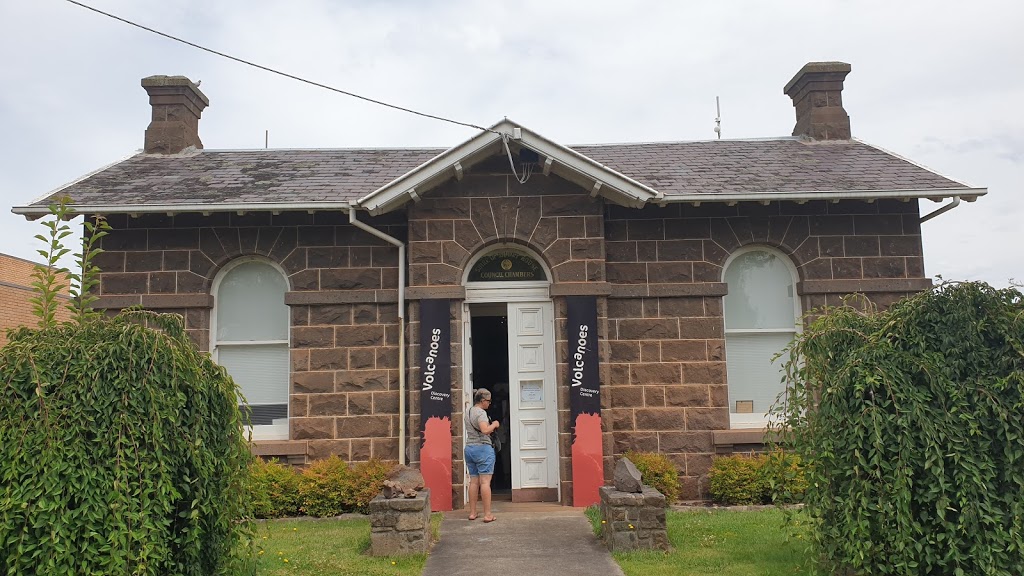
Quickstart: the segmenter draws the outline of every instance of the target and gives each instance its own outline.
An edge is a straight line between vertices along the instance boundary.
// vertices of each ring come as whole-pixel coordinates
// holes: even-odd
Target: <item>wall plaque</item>
[[[482,256],[474,265],[470,271],[468,277],[468,282],[521,281],[546,281],[547,277],[543,268],[533,257],[521,251],[513,249],[500,249]]]

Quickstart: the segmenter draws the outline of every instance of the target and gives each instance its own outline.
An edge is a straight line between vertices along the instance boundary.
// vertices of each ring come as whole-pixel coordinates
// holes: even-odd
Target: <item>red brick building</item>
[[[433,486],[451,493],[453,507],[463,502],[462,415],[472,386],[491,388],[506,436],[494,482],[515,499],[587,504],[594,478],[610,471],[613,457],[631,449],[659,451],[675,461],[688,499],[701,497],[712,455],[760,441],[769,406],[782,390],[773,357],[800,328],[801,313],[859,292],[881,306],[928,287],[921,242],[922,198],[952,205],[986,193],[853,138],[841,95],[849,64],[808,63],[785,88],[797,111],[794,136],[752,140],[566,146],[507,119],[450,149],[203,150],[197,124],[208,99],[185,77],[153,77],[142,80],[154,109],[143,152],[55,192],[73,197],[79,210],[106,215],[114,230],[103,242],[99,306],[111,309],[134,305],[182,314],[193,340],[236,376],[251,406],[258,451],[303,461],[333,454],[356,461],[374,457],[420,463]],[[45,200],[14,210],[29,216],[44,213]]]
[[[18,326],[37,326],[38,320],[33,312],[32,297],[37,296],[33,286],[33,272],[38,264],[5,254],[0,254],[0,348],[7,343],[7,331]],[[59,322],[70,318],[70,312],[64,307],[67,302],[68,291],[66,286],[62,292],[56,317]]]

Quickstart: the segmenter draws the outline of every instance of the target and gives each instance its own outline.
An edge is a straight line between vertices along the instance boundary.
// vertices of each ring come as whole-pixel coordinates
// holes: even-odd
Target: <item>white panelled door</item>
[[[557,489],[559,485],[558,471],[557,412],[555,369],[553,305],[549,302],[508,302],[509,381],[511,433],[512,489]]]

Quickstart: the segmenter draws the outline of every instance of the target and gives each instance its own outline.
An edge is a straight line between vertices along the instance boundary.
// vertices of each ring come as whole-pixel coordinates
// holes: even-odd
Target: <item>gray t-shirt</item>
[[[465,415],[465,425],[467,433],[467,438],[466,445],[492,445],[491,439],[489,435],[482,433],[479,429],[481,418],[485,424],[488,422],[486,412],[475,404]]]

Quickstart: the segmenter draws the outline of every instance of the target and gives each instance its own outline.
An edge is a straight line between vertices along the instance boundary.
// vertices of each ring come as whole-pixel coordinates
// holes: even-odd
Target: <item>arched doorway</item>
[[[491,391],[493,399],[488,416],[501,420],[502,450],[498,452],[492,487],[496,497],[519,502],[560,500],[560,492],[554,307],[550,298],[550,273],[536,254],[520,245],[490,246],[471,260],[463,278],[467,293],[462,312],[463,330],[463,370],[464,409],[472,404],[472,389],[484,387]]]

